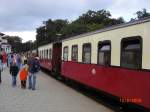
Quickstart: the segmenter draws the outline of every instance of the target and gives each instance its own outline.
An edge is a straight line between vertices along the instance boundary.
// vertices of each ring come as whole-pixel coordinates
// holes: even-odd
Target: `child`
[[[20,71],[19,76],[20,74],[21,87],[23,89],[27,88],[26,87],[26,83],[28,72],[28,66],[26,62],[25,63],[25,64]]]
[[[16,61],[13,61],[12,65],[10,67],[10,73],[12,76],[12,86],[15,87],[16,85],[16,78],[19,70],[17,64],[16,66]]]

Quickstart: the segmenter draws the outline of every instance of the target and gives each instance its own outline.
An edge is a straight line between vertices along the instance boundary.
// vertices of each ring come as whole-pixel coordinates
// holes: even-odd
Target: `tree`
[[[24,52],[29,51],[37,48],[35,46],[34,48],[35,42],[33,42],[30,40],[24,43],[22,43],[22,51]]]
[[[111,16],[110,12],[103,9],[102,10],[94,11],[88,10],[90,11],[87,11],[84,15],[83,13],[81,17],[80,15],[78,19],[74,21],[74,23],[87,24],[99,24],[100,26],[105,25],[103,26],[108,26],[117,24],[124,23],[124,19],[121,17],[117,19],[114,19],[110,18]]]
[[[47,36],[46,35],[46,27],[44,26],[42,26],[36,29],[37,36],[36,34],[37,45],[39,46],[46,43]]]
[[[49,19],[49,20],[43,22],[44,24],[44,26],[37,28],[36,32],[37,32],[36,38],[37,42],[38,47],[39,46],[50,42],[54,42],[54,41],[58,40],[58,35],[56,34],[60,34],[62,28],[66,27],[68,23],[68,21],[66,20],[59,19],[52,21],[54,20]]]
[[[8,44],[10,44],[12,48],[12,51],[17,52],[21,52],[22,50],[22,38],[18,36],[8,36],[7,38]]]
[[[149,11],[148,13],[147,10],[145,8],[141,11],[137,11],[136,13],[137,17],[137,19],[141,19],[147,17],[149,17],[150,15]]]
[[[111,16],[110,12],[103,9],[102,10],[96,11],[92,11],[90,10],[83,14],[81,15],[83,16],[79,16],[79,18],[74,22],[77,22],[81,24],[91,24],[95,23],[100,24],[103,22],[105,21],[103,20],[105,20]]]
[[[61,33],[62,35],[63,33],[63,38],[67,38],[68,37],[77,35],[88,32],[98,30],[96,29],[100,29],[104,27],[113,25],[117,24],[124,23],[124,19],[121,17],[117,19],[114,19],[110,18],[111,15],[109,11],[104,10],[94,11],[88,10],[90,11],[88,11],[80,16],[79,17],[79,18],[74,21],[66,26],[67,27],[62,28]]]
[[[148,12],[147,11],[145,8],[140,11],[138,11],[134,14],[136,14],[136,18],[132,18],[131,17],[130,22],[141,19],[146,17],[150,17],[150,13]]]
[[[87,26],[83,24],[73,23],[71,24],[70,24],[65,27],[61,29],[60,33],[61,33],[63,38],[65,38],[77,35],[84,33],[82,32],[87,32],[89,30]]]
[[[94,11],[90,10],[80,16],[75,20],[69,23],[67,20],[57,19],[58,20],[53,20],[49,19],[49,20],[43,22],[44,24],[45,25],[38,28],[37,29],[37,34],[36,38],[38,47],[40,45],[42,45],[51,42],[57,41],[58,40],[58,34],[60,34],[62,35],[59,35],[59,38],[66,38],[77,35],[88,32],[103,28],[104,27],[118,24],[123,23],[124,23],[124,19],[121,17],[117,19],[113,18],[111,18],[111,15],[109,11],[102,9],[103,10]]]

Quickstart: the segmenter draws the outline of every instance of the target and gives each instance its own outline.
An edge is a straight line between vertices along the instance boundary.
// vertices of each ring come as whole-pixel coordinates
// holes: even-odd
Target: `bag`
[[[40,68],[38,60],[36,60],[33,66],[34,70],[34,72],[39,72]]]

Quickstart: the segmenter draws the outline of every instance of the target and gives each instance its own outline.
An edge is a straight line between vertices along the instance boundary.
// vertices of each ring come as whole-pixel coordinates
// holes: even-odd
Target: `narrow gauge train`
[[[121,98],[121,102],[130,102],[145,108],[150,109],[150,18],[144,19],[119,25],[114,26],[98,30],[94,32],[87,33],[65,39],[56,43],[52,43],[39,47],[38,51],[40,59],[40,63],[41,67],[45,68],[53,72],[58,72],[64,77],[76,81],[85,85],[91,87],[109,94],[116,97]]]

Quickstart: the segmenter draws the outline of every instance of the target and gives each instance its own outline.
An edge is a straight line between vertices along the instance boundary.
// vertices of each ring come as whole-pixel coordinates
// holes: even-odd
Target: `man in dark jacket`
[[[39,70],[39,61],[35,58],[35,54],[33,53],[29,59],[28,63],[29,67],[29,87],[27,88],[34,90],[35,90],[36,80],[36,74]]]
[[[18,67],[15,61],[14,61],[12,65],[10,67],[10,73],[12,76],[12,86],[15,87],[16,85],[16,78],[19,71]]]
[[[0,55],[0,84],[2,82],[1,77],[1,73],[3,69],[3,63],[2,62],[3,58],[1,54]]]

